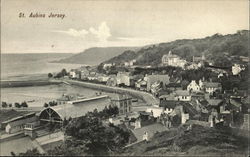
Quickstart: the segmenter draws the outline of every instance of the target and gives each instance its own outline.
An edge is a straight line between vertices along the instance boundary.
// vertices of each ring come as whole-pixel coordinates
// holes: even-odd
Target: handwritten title
[[[51,12],[48,14],[43,13],[39,13],[35,12],[37,13],[32,12],[27,15],[29,16],[26,16],[26,14],[22,12],[19,13],[19,18],[27,18],[25,17],[32,18],[49,18],[54,19],[52,18],[56,19],[54,18],[63,19],[67,16],[65,14],[59,13],[55,13]]]

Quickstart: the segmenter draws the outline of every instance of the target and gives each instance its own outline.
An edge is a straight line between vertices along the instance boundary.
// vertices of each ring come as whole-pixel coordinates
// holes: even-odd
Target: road
[[[87,82],[83,82],[74,80],[65,80],[62,82],[69,84],[81,86],[94,89],[101,90],[109,92],[113,92],[120,93],[122,94],[127,93],[140,99],[144,100],[147,105],[159,105],[159,100],[149,93],[142,91],[135,90],[130,88],[125,88],[115,87],[99,84],[91,83]]]

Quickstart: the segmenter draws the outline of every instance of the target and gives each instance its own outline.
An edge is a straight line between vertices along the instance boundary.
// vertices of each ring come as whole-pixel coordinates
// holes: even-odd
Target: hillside
[[[187,59],[188,61],[192,61],[192,56],[200,56],[204,54],[208,60],[209,59],[216,61],[216,60],[220,61],[222,57],[226,56],[230,57],[235,55],[240,56],[248,56],[249,48],[248,44],[249,44],[249,30],[242,30],[234,34],[222,35],[218,34],[200,39],[188,39],[178,40],[171,42],[166,43],[162,43],[155,45],[143,47],[136,52],[136,53],[132,51],[126,52],[108,60],[105,62],[112,62],[121,63],[131,58],[136,59],[138,65],[149,64],[154,65],[160,63],[163,55],[168,53],[171,50],[173,54],[176,54],[183,58]]]
[[[200,126],[194,125],[190,131],[185,131],[185,129],[181,127],[177,129],[172,129],[168,131],[155,134],[155,135],[151,140],[147,142],[143,142],[139,143],[127,148],[121,155],[130,156],[144,155],[147,156],[149,155],[166,156],[166,155],[173,156],[183,155],[194,156],[204,155],[209,156],[229,156],[240,156],[238,155],[245,156],[248,152],[248,139],[242,136],[236,135],[238,134],[233,131],[229,129],[222,130],[224,129],[207,128]]]
[[[62,59],[55,62],[64,63],[81,64],[96,65],[106,60],[108,60],[113,57],[121,54],[125,51],[129,50],[133,50],[138,49],[135,47],[93,47],[95,48],[91,48],[87,49],[83,52],[76,54],[64,59]]]

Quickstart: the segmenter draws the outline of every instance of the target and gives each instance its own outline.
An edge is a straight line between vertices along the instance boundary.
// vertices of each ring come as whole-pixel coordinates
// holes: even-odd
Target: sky
[[[96,0],[92,1],[88,0],[44,0],[40,1],[34,0],[1,0],[1,53],[77,53],[91,47],[131,46],[141,46],[145,45],[171,41],[179,39],[188,39],[201,38],[212,35],[216,33],[225,34],[231,34],[244,29],[249,30],[249,4],[248,0],[193,0],[189,1],[185,0],[158,0],[160,1],[138,0],[134,1],[130,0],[111,0],[107,1],[103,0]],[[47,17],[51,14],[63,14],[65,18],[51,18]],[[36,18],[28,17],[32,14],[44,14],[45,17]],[[19,17],[23,13],[25,17]]]

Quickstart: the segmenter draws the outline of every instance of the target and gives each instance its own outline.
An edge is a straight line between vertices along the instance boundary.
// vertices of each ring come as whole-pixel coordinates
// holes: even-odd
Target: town
[[[52,102],[45,104],[43,109],[39,112],[7,110],[1,114],[1,128],[3,133],[0,140],[6,140],[18,136],[30,136],[36,142],[38,153],[42,154],[47,153],[42,146],[46,145],[51,149],[50,143],[64,143],[73,137],[81,138],[85,136],[91,136],[93,140],[94,138],[78,126],[83,125],[92,125],[97,127],[110,128],[114,128],[114,136],[122,138],[117,144],[123,149],[131,148],[143,142],[153,140],[156,135],[162,132],[171,132],[171,130],[183,127],[185,131],[189,131],[198,126],[206,128],[215,128],[219,130],[225,130],[229,128],[247,136],[249,128],[250,110],[247,79],[248,81],[248,57],[239,56],[236,60],[235,56],[231,56],[231,61],[235,60],[230,67],[221,67],[214,65],[213,60],[208,60],[204,54],[200,56],[194,56],[190,62],[171,51],[162,56],[161,61],[158,65],[139,65],[135,59],[120,63],[102,63],[97,66],[82,66],[76,69],[72,69],[68,72],[64,69],[58,73],[49,73],[48,76],[51,81],[58,81],[69,85],[73,85],[96,89],[100,91],[95,96],[86,98],[80,95],[64,95],[60,98]],[[100,152],[90,146],[88,148],[99,155],[106,149],[116,150],[113,145],[106,144],[111,148],[103,148],[104,146],[99,146],[104,150]],[[95,106],[95,111],[86,111],[85,106]],[[101,92],[111,92],[116,94],[116,97],[111,97]],[[7,108],[8,104],[2,103],[1,109]],[[92,129],[93,133],[100,132]],[[142,101],[140,105],[136,103]],[[93,121],[97,117],[97,122]]]

